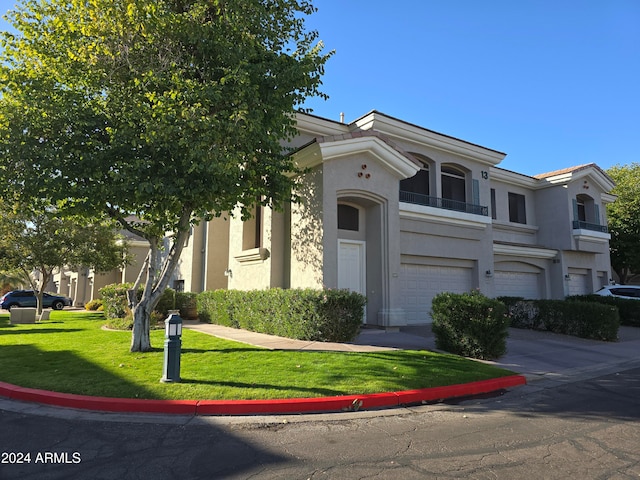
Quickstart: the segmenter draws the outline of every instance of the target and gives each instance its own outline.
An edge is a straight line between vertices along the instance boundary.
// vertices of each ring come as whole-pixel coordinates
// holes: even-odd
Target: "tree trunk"
[[[128,292],[130,306],[134,319],[130,352],[146,352],[152,349],[150,338],[150,316],[167,286],[172,275],[177,265],[186,240],[189,234],[189,222],[191,215],[191,210],[185,206],[180,223],[180,228],[173,238],[173,243],[162,263],[158,274],[156,266],[160,264],[161,255],[159,246],[161,239],[153,238],[148,239],[150,243],[150,249],[146,260],[142,268],[146,271],[146,279],[143,293],[141,298],[138,302],[136,294],[138,286],[144,276],[144,270],[140,274],[133,289]]]
[[[40,317],[42,313],[43,307],[43,298],[44,290],[49,281],[52,274],[45,269],[43,267],[40,271],[41,279],[41,283],[37,289],[34,289],[36,294],[37,302],[37,316]]]
[[[151,351],[152,347],[150,341],[150,318],[151,312],[148,301],[142,302],[141,300],[132,310],[134,320],[130,352],[144,352]]]

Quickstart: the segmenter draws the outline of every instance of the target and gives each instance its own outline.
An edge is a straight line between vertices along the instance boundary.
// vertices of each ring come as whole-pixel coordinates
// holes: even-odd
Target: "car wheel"
[[[53,302],[52,307],[55,310],[62,310],[64,307],[64,302],[63,302],[59,300]]]
[[[16,307],[20,305],[18,304],[14,304],[16,303],[12,304],[11,304],[6,307],[6,310],[10,311],[13,307]]]

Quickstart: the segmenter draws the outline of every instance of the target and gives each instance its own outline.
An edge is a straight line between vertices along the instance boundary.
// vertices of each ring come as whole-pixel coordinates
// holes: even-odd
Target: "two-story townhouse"
[[[195,227],[174,285],[195,291],[217,288],[255,289],[270,288],[347,288],[367,295],[366,324],[388,327],[428,322],[432,298],[442,291],[467,292],[475,288],[490,296],[521,296],[531,298],[562,298],[567,294],[586,293],[609,281],[610,269],[604,205],[615,198],[608,194],[614,184],[596,165],[586,165],[533,178],[496,167],[506,154],[373,111],[348,124],[304,114],[298,115],[298,136],[292,141],[294,160],[307,172],[299,178],[297,192],[303,203],[283,206],[280,212],[260,207],[253,218],[243,223],[237,216],[211,221]]]
[[[306,172],[297,179],[296,193],[303,201],[275,210],[258,206],[252,219],[242,222],[238,215],[225,215],[194,227],[171,283],[176,289],[195,292],[223,288],[243,289],[286,288],[347,288],[367,295],[366,324],[388,327],[428,323],[432,297],[443,291],[463,293],[477,289],[489,296],[519,296],[531,298],[561,298],[570,294],[590,292],[607,283],[611,275],[604,205],[615,199],[609,193],[614,183],[596,165],[586,165],[533,177],[498,168],[506,154],[431,130],[373,111],[348,124],[305,114],[297,114],[298,135],[291,143],[294,159]]]
[[[594,163],[530,177],[495,167],[491,172],[491,205],[494,246],[494,287],[496,296],[520,296],[528,298],[563,298],[568,295],[590,293],[609,283],[611,275],[609,251],[609,236],[606,225],[606,204],[616,200],[609,192],[614,185],[610,178]]]

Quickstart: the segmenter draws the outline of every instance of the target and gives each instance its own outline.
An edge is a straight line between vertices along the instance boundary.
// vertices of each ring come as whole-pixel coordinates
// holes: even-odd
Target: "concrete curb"
[[[526,384],[526,378],[520,374],[487,380],[455,385],[389,393],[313,398],[258,400],[151,400],[98,397],[61,393],[22,387],[0,382],[0,396],[11,399],[69,408],[107,412],[176,414],[183,415],[241,415],[332,412],[365,410],[369,409],[397,407],[490,393]]]

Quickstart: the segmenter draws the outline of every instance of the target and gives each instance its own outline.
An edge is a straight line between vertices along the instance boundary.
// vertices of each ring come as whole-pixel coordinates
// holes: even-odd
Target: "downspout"
[[[208,230],[209,222],[205,221],[203,224],[202,240],[201,257],[201,286],[200,290],[201,292],[205,291],[206,287],[207,267],[208,238]]]

